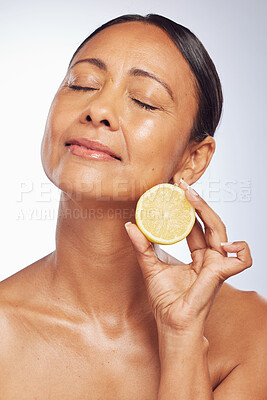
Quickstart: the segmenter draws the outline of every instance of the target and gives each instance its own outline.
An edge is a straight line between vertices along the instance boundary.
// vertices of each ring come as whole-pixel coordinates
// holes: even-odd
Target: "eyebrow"
[[[129,72],[130,77],[131,76],[139,76],[151,78],[161,84],[166,90],[173,101],[174,101],[173,93],[172,91],[165,81],[158,77],[154,74],[145,70],[137,68],[132,68]],[[71,69],[76,65],[80,63],[86,62],[91,64],[106,72],[107,72],[107,67],[105,63],[99,59],[97,58],[87,58],[85,59],[79,60],[73,64],[70,68]]]

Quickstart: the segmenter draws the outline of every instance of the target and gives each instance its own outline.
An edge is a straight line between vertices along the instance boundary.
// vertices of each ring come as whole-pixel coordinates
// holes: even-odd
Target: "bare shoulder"
[[[229,284],[224,282],[216,298],[206,323],[205,334],[209,342],[209,363],[211,367],[215,372],[217,385],[221,383],[237,366],[249,364],[254,371],[258,364],[267,369],[267,351],[266,347],[267,327],[267,302],[265,298],[255,291],[246,291],[240,290]]]
[[[42,288],[45,284],[44,275],[44,266],[49,256],[46,256],[30,265],[4,280],[0,282],[0,348],[3,360],[3,355],[5,352],[10,350],[12,344],[17,341],[18,337],[25,327],[25,317],[29,311],[40,304],[42,295]]]
[[[19,307],[21,300],[24,304],[26,300],[27,302],[27,298],[31,298],[38,287],[40,283],[44,277],[45,271],[45,266],[49,264],[49,259],[53,253],[50,254],[38,260],[2,281],[0,283],[0,308],[8,304],[11,306],[15,304]]]
[[[207,325],[207,332],[210,345],[209,364],[215,373],[216,378],[214,388],[216,398],[228,398],[228,394],[237,399],[261,399],[265,398],[267,387],[266,379],[267,361],[267,348],[266,344],[267,330],[267,300],[261,295],[255,291],[245,291],[237,289],[227,283],[224,283],[215,301],[211,314],[208,318]]]
[[[213,315],[211,315],[211,323],[223,322],[225,331],[229,333],[234,327],[235,329],[236,335],[240,337],[240,340],[247,338],[248,340],[256,335],[262,335],[262,328],[267,328],[267,299],[260,294],[253,290],[249,291],[240,290],[231,285],[226,282],[225,281],[215,300],[213,307]]]

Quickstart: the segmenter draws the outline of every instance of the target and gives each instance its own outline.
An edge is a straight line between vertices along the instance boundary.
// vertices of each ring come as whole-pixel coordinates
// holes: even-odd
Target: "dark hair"
[[[194,76],[198,100],[198,110],[190,136],[190,140],[194,140],[200,143],[206,136],[214,136],[215,131],[220,119],[222,109],[223,99],[221,84],[214,64],[205,48],[198,38],[187,28],[167,18],[157,14],[150,14],[143,16],[136,14],[128,14],[113,19],[99,27],[84,40],[75,52],[70,62],[70,66],[77,52],[94,36],[101,31],[110,26],[126,22],[137,21],[150,24],[157,26],[166,32],[178,48],[189,65]]]

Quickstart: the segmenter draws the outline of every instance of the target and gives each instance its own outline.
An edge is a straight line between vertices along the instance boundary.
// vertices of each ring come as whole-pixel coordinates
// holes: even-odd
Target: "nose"
[[[115,94],[108,91],[101,90],[104,92],[100,91],[94,94],[91,99],[89,99],[87,104],[80,117],[80,123],[87,124],[91,123],[95,128],[100,127],[104,125],[110,129],[110,130],[115,131],[119,129],[119,121],[118,114],[116,109],[116,105]]]

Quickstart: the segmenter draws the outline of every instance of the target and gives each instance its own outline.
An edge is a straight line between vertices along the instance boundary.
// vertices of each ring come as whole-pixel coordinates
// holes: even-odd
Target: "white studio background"
[[[267,29],[266,18],[267,6],[265,1],[229,0],[163,0],[134,0],[92,1],[48,0],[44,1],[28,0],[0,0],[1,90],[1,166],[1,213],[2,225],[0,281],[54,250],[55,244],[55,232],[59,192],[46,177],[42,168],[40,156],[40,146],[48,111],[54,95],[64,76],[72,54],[85,37],[104,22],[125,13],[158,13],[170,18],[192,30],[201,40],[214,61],[222,82],[224,97],[223,117],[215,135],[217,146],[211,163],[204,175],[194,186],[227,225],[228,241],[243,240],[249,242],[254,262],[253,267],[229,279],[229,283],[242,290],[254,290],[267,298],[267,267],[265,259],[267,221],[265,212],[266,190],[266,100],[267,78],[266,45]],[[190,255],[185,241],[171,246],[161,246],[167,251],[185,262],[190,262]]]

